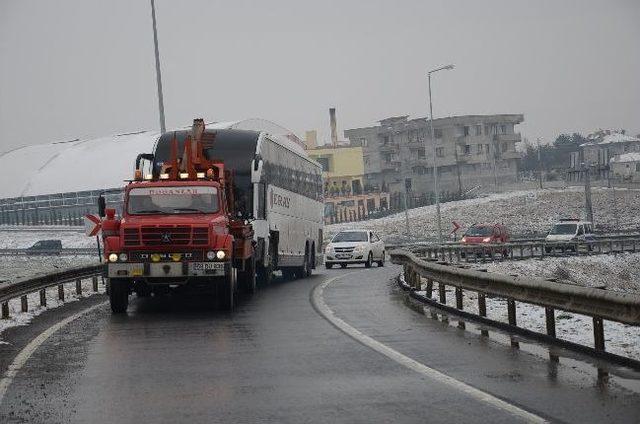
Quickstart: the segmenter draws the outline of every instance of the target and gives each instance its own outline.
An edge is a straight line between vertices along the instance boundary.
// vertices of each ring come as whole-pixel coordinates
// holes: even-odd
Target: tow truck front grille
[[[166,226],[142,226],[141,230],[142,236],[142,241],[144,245],[151,246],[188,245],[191,240],[191,227],[186,225]]]
[[[192,230],[192,243],[195,245],[207,245],[209,241],[208,232],[208,227],[193,227]]]
[[[127,246],[136,246],[140,244],[140,234],[138,228],[125,228],[124,231],[124,245]]]

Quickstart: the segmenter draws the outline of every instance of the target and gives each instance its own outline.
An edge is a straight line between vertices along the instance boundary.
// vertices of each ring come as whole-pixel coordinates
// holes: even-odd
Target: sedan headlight
[[[117,262],[118,258],[118,255],[116,253],[112,253],[108,256],[108,260],[111,262]]]
[[[483,237],[483,242],[486,243],[490,242],[491,240],[491,238],[489,237],[485,237],[484,239]]]

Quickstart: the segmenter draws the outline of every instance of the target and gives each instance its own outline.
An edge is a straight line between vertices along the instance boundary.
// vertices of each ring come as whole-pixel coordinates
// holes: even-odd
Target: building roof
[[[0,154],[0,168],[5,179],[0,186],[0,198],[10,198],[68,192],[108,189],[123,187],[126,179],[132,179],[135,163],[135,159],[138,153],[151,153],[160,134],[156,131],[141,131],[134,133],[130,133],[91,139],[26,146]],[[295,150],[302,151],[302,142],[290,131],[272,122],[260,119],[249,119],[238,121],[212,123],[205,125],[209,129],[236,129],[268,132],[280,142]]]
[[[584,143],[580,146],[586,146],[603,145],[616,143],[635,142],[640,142],[640,138],[635,137],[621,133],[615,132],[613,133],[607,134],[601,137],[594,138],[594,139],[586,143]]]
[[[636,162],[640,161],[640,152],[630,152],[632,153],[628,153],[622,154],[611,159],[610,163],[621,163]]]
[[[434,127],[442,128],[453,125],[466,125],[485,124],[507,122],[518,124],[524,121],[524,114],[490,114],[488,115],[461,115],[445,117],[435,118],[433,122]],[[378,129],[386,125],[390,125],[395,123],[407,125],[427,123],[430,121],[427,117],[423,117],[407,120],[407,116],[399,116],[383,119],[378,121],[382,125],[349,129],[345,130],[345,134],[356,131]]]

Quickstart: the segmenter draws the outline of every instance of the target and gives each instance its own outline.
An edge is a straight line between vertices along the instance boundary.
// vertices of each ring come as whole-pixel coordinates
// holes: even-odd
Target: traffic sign
[[[84,221],[85,233],[88,236],[96,236],[101,230],[101,220],[98,216],[88,214],[83,217]]]

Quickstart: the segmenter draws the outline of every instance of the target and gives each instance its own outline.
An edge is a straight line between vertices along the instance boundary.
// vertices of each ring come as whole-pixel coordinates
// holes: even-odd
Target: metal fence
[[[640,370],[640,361],[605,352],[604,319],[635,326],[640,325],[640,295],[615,292],[558,283],[536,278],[520,277],[489,273],[464,268],[446,263],[426,260],[404,250],[397,250],[390,253],[391,262],[404,265],[404,280],[412,292],[412,297],[451,313],[457,314],[492,326],[503,327],[510,331],[541,339],[566,347],[598,356],[619,364]],[[594,348],[556,338],[555,309],[590,316],[593,322]],[[546,334],[537,333],[517,326],[516,315],[517,302],[545,307]],[[492,296],[507,300],[508,324],[487,319],[486,296]],[[478,314],[463,310],[464,290],[476,292],[478,297]],[[455,289],[456,308],[446,306],[446,286],[451,286]],[[438,299],[432,296],[437,285]],[[423,296],[415,293],[422,290],[426,291]]]
[[[0,314],[2,319],[8,319],[10,315],[9,300],[21,298],[21,312],[27,312],[29,308],[27,296],[32,293],[39,292],[40,298],[40,306],[47,306],[47,301],[46,290],[53,287],[57,287],[58,295],[58,300],[65,301],[65,296],[64,285],[70,283],[75,283],[76,292],[77,296],[82,294],[82,279],[92,278],[92,290],[98,293],[98,277],[103,275],[104,265],[99,264],[81,267],[68,269],[61,271],[18,280],[11,283],[0,285]]]

